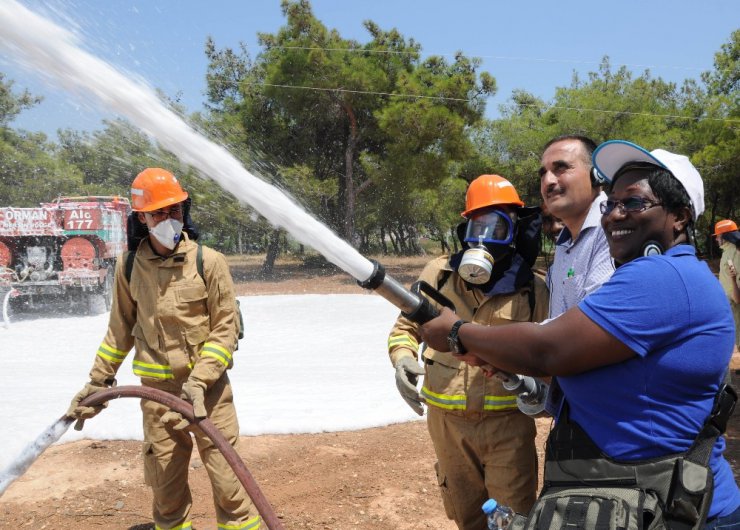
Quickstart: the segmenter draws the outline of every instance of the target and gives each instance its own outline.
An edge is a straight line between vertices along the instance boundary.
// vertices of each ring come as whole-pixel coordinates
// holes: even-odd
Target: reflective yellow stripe
[[[225,348],[219,345],[214,343],[206,342],[203,347],[201,351],[201,356],[207,356],[215,358],[223,364],[228,367],[232,360],[232,354]]]
[[[133,370],[134,374],[140,377],[146,377],[158,379],[172,379],[174,378],[171,367],[167,365],[152,364],[134,360],[133,363]]]
[[[484,399],[484,410],[499,410],[516,409],[517,407],[516,396],[511,395],[503,396],[496,396],[486,395]]]
[[[400,346],[406,346],[410,348],[414,351],[418,351],[418,343],[412,336],[405,334],[400,335],[394,335],[389,337],[388,342],[388,348],[390,351],[393,347]]]
[[[168,527],[172,530],[192,530],[192,523],[189,521],[186,522],[180,525],[172,527]],[[157,525],[155,525],[155,530],[166,530],[164,529],[163,529]]]
[[[97,354],[100,357],[111,362],[116,363],[122,363],[128,353],[127,351],[118,350],[109,346],[102,342],[98,349]]]
[[[425,386],[421,390],[421,394],[425,399],[427,404],[448,410],[466,410],[466,404],[467,400],[465,395],[450,395],[435,393],[431,391]]]
[[[427,405],[434,406],[447,410],[467,410],[467,400],[465,395],[451,395],[436,393],[431,391],[426,387],[422,387],[421,391],[421,395],[425,398]],[[484,398],[484,410],[491,411],[517,409],[516,396],[511,395],[501,396],[486,395]]]
[[[260,524],[260,518],[261,517],[257,516],[250,519],[243,523],[233,524],[223,524],[219,523],[216,527],[220,530],[251,530],[259,528]]]

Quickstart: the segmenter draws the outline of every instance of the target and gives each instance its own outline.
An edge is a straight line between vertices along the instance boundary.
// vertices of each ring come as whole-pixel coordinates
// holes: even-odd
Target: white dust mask
[[[157,224],[154,228],[150,229],[150,232],[156,239],[160,243],[169,250],[173,250],[176,246],[181,238],[183,223],[174,219],[166,219]]]

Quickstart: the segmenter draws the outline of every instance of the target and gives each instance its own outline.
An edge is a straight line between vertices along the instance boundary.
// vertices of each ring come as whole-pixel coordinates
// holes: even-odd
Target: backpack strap
[[[536,303],[535,288],[535,284],[534,279],[530,281],[529,286],[528,299],[530,310],[530,315],[529,322],[533,322],[534,316],[534,312]]]
[[[197,253],[196,260],[196,265],[198,273],[207,287],[207,284],[205,279],[203,259],[203,252],[202,245],[198,243]]]
[[[452,271],[450,270],[442,269],[437,284],[437,289],[439,292],[448,280],[452,273]]]
[[[128,283],[130,284],[131,277],[135,259],[136,253],[136,249],[135,249],[128,252],[125,263],[125,277]]]
[[[687,453],[687,459],[704,465],[708,465],[714,445],[718,437],[725,433],[728,421],[734,411],[738,398],[737,393],[730,383],[731,379],[728,369],[716,395],[710,415],[706,420],[694,443]]]

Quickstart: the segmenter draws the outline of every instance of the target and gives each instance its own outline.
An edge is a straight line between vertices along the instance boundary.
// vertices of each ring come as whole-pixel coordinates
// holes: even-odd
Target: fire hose
[[[423,324],[438,316],[439,312],[429,299],[430,298],[442,306],[448,307],[454,310],[453,304],[438,291],[425,282],[417,281],[408,290],[397,281],[385,273],[383,266],[375,260],[371,260],[374,267],[373,272],[369,278],[357,283],[362,287],[369,290],[373,290],[400,309],[405,317],[419,324]],[[533,377],[497,371],[496,376],[500,378],[505,389],[516,395],[518,408],[527,415],[534,416],[544,413],[549,387],[545,382]]]
[[[224,457],[252,500],[263,520],[270,530],[284,530],[283,524],[279,520],[272,507],[260,489],[252,475],[236,451],[216,427],[209,418],[199,420],[194,417],[192,405],[185,401],[164,391],[152,388],[140,386],[121,386],[102,390],[91,395],[81,401],[80,406],[97,406],[113,399],[124,397],[134,397],[151,400],[166,406],[179,413],[186,419],[200,428],[211,440]],[[74,420],[65,415],[62,420],[66,421],[69,426]]]

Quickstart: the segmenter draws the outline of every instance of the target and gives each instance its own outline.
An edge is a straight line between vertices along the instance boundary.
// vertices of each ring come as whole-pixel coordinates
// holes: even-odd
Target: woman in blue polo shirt
[[[702,179],[687,157],[660,150],[650,152],[626,141],[610,141],[598,147],[593,156],[594,166],[611,182],[612,190],[601,206],[602,223],[617,270],[612,278],[578,305],[545,325],[518,324],[494,329],[469,323],[458,324],[458,318],[448,310],[422,328],[422,337],[432,348],[468,351],[462,358],[473,365],[489,364],[504,371],[537,376],[557,376],[567,405],[557,423],[573,423],[583,431],[599,453],[619,462],[637,462],[686,452],[693,444],[711,412],[733,351],[734,335],[732,315],[724,293],[706,264],[697,259],[693,245],[693,226],[704,207]],[[705,528],[740,528],[740,494],[728,462],[722,455],[726,444],[721,436],[714,443],[708,464],[714,479],[713,491]],[[685,528],[702,528],[701,522]]]

